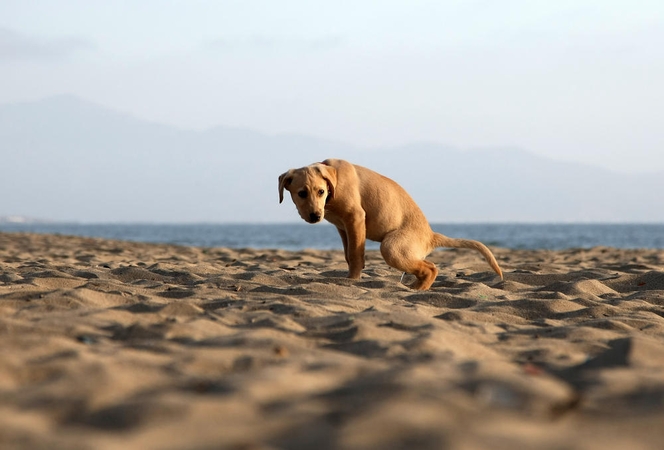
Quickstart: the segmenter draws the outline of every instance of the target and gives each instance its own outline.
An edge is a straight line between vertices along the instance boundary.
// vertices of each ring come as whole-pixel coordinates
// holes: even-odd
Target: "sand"
[[[497,248],[495,254],[506,274],[501,282],[477,253],[466,250],[437,251],[431,257],[441,271],[430,292],[415,292],[400,283],[401,274],[387,266],[376,252],[369,252],[362,280],[345,280],[346,266],[341,252],[195,248],[46,235],[0,233],[0,448],[61,449],[446,449],[632,449],[661,448],[664,442],[664,250],[623,250],[611,248],[559,251],[519,251]]]

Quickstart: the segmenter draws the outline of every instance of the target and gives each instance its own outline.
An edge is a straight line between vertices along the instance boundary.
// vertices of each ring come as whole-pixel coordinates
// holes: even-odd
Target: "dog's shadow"
[[[348,272],[347,270],[331,270],[327,271],[321,272],[320,273],[321,276],[327,278],[341,278],[346,279],[349,281],[354,281],[352,280],[347,278]]]
[[[328,270],[320,273],[320,277],[328,283],[337,285],[350,286],[354,286],[367,289],[394,288],[404,289],[409,290],[407,284],[401,281],[401,275],[395,272],[394,276],[386,276],[383,274],[375,274],[370,270],[366,270],[362,275],[360,279],[351,279],[347,277],[349,271],[345,270]],[[405,274],[403,281],[409,282],[413,282],[417,279],[409,274]]]

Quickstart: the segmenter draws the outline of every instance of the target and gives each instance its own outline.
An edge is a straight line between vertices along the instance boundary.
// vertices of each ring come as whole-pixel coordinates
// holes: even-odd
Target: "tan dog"
[[[365,259],[365,239],[381,242],[380,251],[387,264],[404,272],[413,274],[418,280],[411,285],[412,289],[427,290],[432,284],[439,272],[434,264],[425,260],[435,247],[471,248],[479,251],[502,280],[502,272],[490,250],[478,241],[449,238],[441,234],[433,232],[423,213],[406,191],[394,181],[366,168],[339,159],[328,159],[323,162],[296,169],[291,169],[279,177],[279,201],[282,202],[284,188],[289,191],[301,217],[309,223],[317,223],[324,218],[335,225],[341,237],[349,270],[348,278],[360,279]]]

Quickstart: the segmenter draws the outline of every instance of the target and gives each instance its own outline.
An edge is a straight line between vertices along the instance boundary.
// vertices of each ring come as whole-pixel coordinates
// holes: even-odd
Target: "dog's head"
[[[316,223],[322,220],[324,216],[325,204],[334,197],[334,192],[337,182],[337,175],[335,169],[327,165],[321,163],[318,163],[297,169],[291,169],[279,176],[279,202],[283,202],[283,193],[284,189],[288,190],[300,216],[306,221],[310,223]]]

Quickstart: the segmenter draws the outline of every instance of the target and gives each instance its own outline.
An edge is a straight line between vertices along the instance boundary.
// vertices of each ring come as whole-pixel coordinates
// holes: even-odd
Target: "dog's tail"
[[[450,238],[438,233],[434,233],[434,243],[435,247],[466,248],[475,250],[481,253],[495,272],[503,279],[502,271],[492,253],[485,245],[478,241],[471,240]]]

